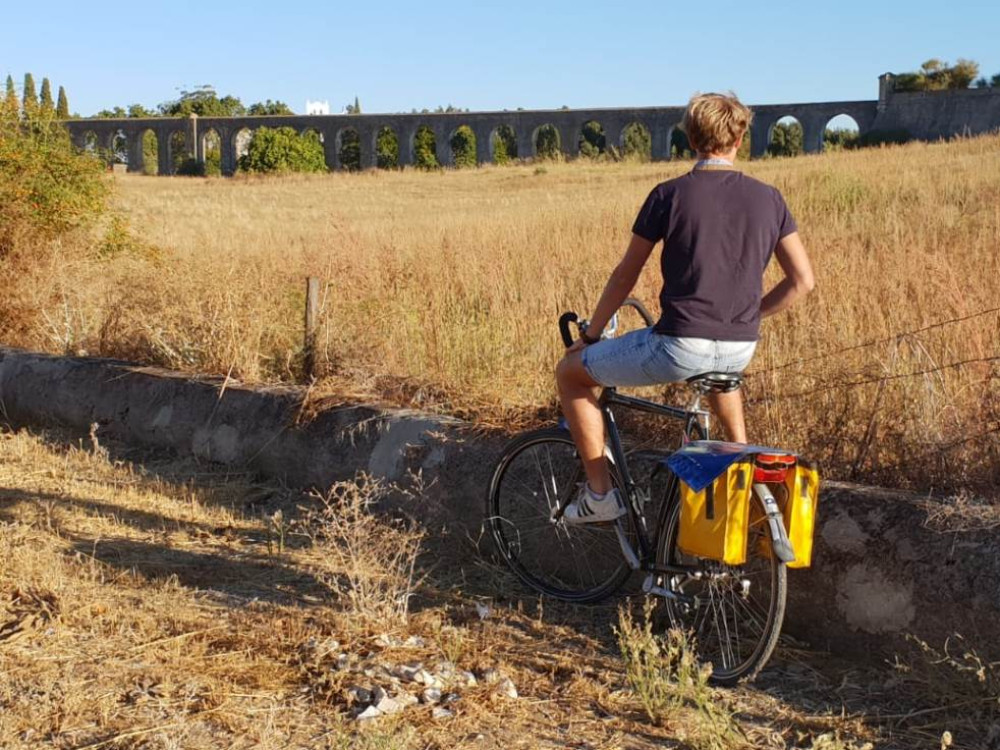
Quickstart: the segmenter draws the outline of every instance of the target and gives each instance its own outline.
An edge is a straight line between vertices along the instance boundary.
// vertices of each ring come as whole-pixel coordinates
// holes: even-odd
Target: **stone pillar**
[[[204,145],[200,137],[198,125],[198,116],[193,113],[188,118],[185,127],[185,144],[187,152],[187,156],[194,159],[198,164],[203,166],[205,162]]]
[[[413,142],[416,130],[401,127],[395,131],[396,133],[398,145],[398,163],[399,167],[412,166],[414,162],[413,149]]]
[[[879,77],[879,95],[877,108],[879,112],[884,111],[888,106],[895,89],[894,74],[886,72]]]
[[[823,152],[825,123],[821,122],[808,122],[799,120],[803,131],[803,145],[805,153],[810,154]]]
[[[143,140],[145,132],[141,130],[136,133],[127,134],[128,144],[128,156],[127,171],[131,173],[142,173],[144,168]]]
[[[605,145],[606,152],[611,153],[613,149],[618,155],[622,155],[624,150],[622,140],[624,128],[621,124],[612,122],[604,125]]]
[[[529,159],[534,158],[535,154],[534,131],[530,126],[526,126],[516,131],[518,154],[518,159]]]
[[[375,142],[377,135],[377,129],[366,123],[364,126],[359,126],[357,130],[359,138],[360,160],[361,169],[375,168],[377,165],[377,152],[375,146]]]
[[[477,164],[483,164],[492,163],[493,159],[492,128],[485,126],[481,126],[473,129],[476,140],[476,156]]]
[[[769,138],[771,129],[774,123],[770,123],[762,121],[753,123],[751,130],[751,143],[750,152],[751,158],[762,158],[767,154],[767,150],[770,140]]]
[[[671,159],[671,152],[670,145],[673,127],[664,126],[659,124],[654,124],[649,126],[651,142],[651,159],[654,161],[667,161]]]
[[[571,125],[557,128],[560,140],[560,150],[566,158],[575,158],[579,153],[579,140],[581,136],[582,126],[578,126]]]
[[[172,161],[170,151],[170,136],[172,131],[167,127],[155,131],[158,145],[158,175],[165,176],[172,174]]]
[[[452,131],[450,127],[444,124],[436,124],[433,129],[435,137],[435,143],[437,160],[440,165],[448,167],[454,166],[454,159],[450,143],[450,139]]]
[[[235,140],[235,133],[225,129],[219,130],[220,146],[220,167],[222,176],[230,176],[234,175],[237,169],[237,160]]]

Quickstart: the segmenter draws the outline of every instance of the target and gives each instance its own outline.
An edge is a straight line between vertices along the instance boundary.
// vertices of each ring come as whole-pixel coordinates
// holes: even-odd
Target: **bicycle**
[[[531,431],[515,437],[502,452],[488,489],[486,517],[496,549],[513,572],[529,586],[542,594],[573,603],[595,603],[617,592],[635,570],[645,573],[641,591],[663,598],[669,625],[693,633],[700,658],[713,663],[712,681],[724,686],[755,676],[771,656],[778,639],[785,612],[787,589],[786,563],[794,558],[775,498],[755,469],[752,502],[758,505],[751,515],[746,564],[736,567],[685,555],[677,548],[681,504],[678,478],[669,471],[655,529],[651,529],[646,507],[652,507],[652,478],[665,464],[657,463],[647,488],[635,481],[612,408],[621,407],[684,422],[681,444],[709,438],[710,414],[700,405],[703,397],[713,391],[730,391],[740,387],[742,376],[723,373],[706,373],[688,380],[694,392],[690,406],[682,408],[621,394],[614,388],[604,388],[599,398],[608,437],[607,457],[614,485],[623,493],[628,514],[610,524],[569,526],[559,520],[585,478],[573,441],[565,425]],[[572,313],[565,313],[558,322],[565,346],[572,346],[571,324],[584,331],[587,324]],[[649,326],[654,322],[640,302],[630,299],[623,306],[633,307]],[[617,326],[617,314],[608,332],[612,336]]]

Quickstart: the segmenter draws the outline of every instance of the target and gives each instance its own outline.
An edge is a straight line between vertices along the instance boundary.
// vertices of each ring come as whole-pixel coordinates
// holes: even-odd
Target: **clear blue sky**
[[[987,76],[1000,72],[1000,1],[941,2],[886,0],[767,2],[571,2],[443,3],[390,0],[345,3],[302,0],[283,2],[61,2],[29,3],[4,3],[0,74],[12,73],[19,86],[25,70],[67,88],[71,110],[87,116],[103,108],[137,102],[150,107],[175,97],[180,89],[210,83],[222,94],[233,94],[248,103],[269,98],[283,100],[300,113],[307,98],[329,100],[334,112],[358,95],[365,112],[405,111],[447,104],[476,109],[682,105],[694,91],[734,89],[748,104],[876,98],[879,73],[914,69],[928,57],[977,59]]]

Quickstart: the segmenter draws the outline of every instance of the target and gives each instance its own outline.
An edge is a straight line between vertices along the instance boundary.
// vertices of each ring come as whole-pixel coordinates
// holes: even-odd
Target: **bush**
[[[318,139],[298,134],[295,130],[289,127],[274,128],[258,128],[251,138],[246,152],[239,160],[239,168],[244,171],[254,173],[287,172],[323,172],[327,171],[323,145]]]
[[[9,116],[0,121],[0,260],[9,255],[25,241],[35,246],[93,222],[105,211],[109,185],[104,176],[105,166],[98,157],[75,149],[65,128],[49,120],[34,119],[20,122]]]
[[[429,170],[440,168],[440,163],[437,157],[437,146],[434,132],[426,126],[422,126],[418,130],[414,138],[414,160],[416,168]]]
[[[454,167],[459,168],[477,167],[477,146],[475,134],[469,126],[461,125],[451,137],[449,145],[452,150]]]

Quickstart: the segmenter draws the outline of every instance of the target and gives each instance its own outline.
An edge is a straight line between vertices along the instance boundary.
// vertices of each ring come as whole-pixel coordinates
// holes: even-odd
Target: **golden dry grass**
[[[293,380],[300,376],[304,277],[315,274],[326,281],[320,341],[330,372],[319,388],[348,397],[388,399],[511,426],[553,411],[552,368],[560,349],[554,321],[566,308],[588,313],[624,247],[635,212],[651,186],[688,168],[687,163],[597,164],[581,162],[460,171],[345,174],[259,179],[211,180],[119,177],[118,208],[136,234],[160,250],[150,255],[130,248],[105,261],[56,254],[47,266],[19,277],[10,298],[20,300],[20,323],[3,328],[8,344],[136,358],[185,369],[230,373],[245,381]],[[783,190],[817,269],[818,289],[802,306],[766,324],[749,385],[751,438],[796,448],[822,461],[840,477],[873,478],[897,484],[990,483],[1000,470],[997,312],[908,335],[921,328],[1000,306],[995,293],[1000,263],[1000,136],[752,163],[745,170]],[[652,307],[658,290],[657,263],[650,262],[636,293]]]
[[[300,534],[326,506],[315,499],[188,461],[136,454],[62,435],[0,432],[0,735],[2,748],[124,748],[205,750],[209,748],[412,750],[455,748],[760,748],[818,750],[930,746],[946,727],[962,748],[989,727],[968,725],[969,695],[982,701],[982,688],[960,689],[954,677],[943,695],[938,671],[929,686],[915,664],[903,676],[831,662],[823,656],[785,648],[756,685],[727,691],[682,682],[693,667],[663,676],[664,699],[651,720],[618,652],[614,631],[616,607],[572,607],[552,602],[541,605],[502,571],[478,561],[467,547],[426,532],[409,616],[389,620],[330,581],[393,575],[366,552],[350,552],[354,533],[367,535],[375,548],[399,541],[400,525],[359,519],[358,530],[342,535]],[[452,719],[434,720],[429,706],[415,705],[400,715],[360,726],[346,688],[380,681],[379,667],[444,659],[479,676],[479,684],[457,688]],[[486,680],[490,669],[513,679],[520,697],[504,697]],[[289,531],[283,545],[276,544],[275,517],[279,510]],[[350,655],[347,668],[337,669],[339,652]],[[346,484],[331,496],[350,502]],[[476,604],[490,606],[489,617],[481,619]],[[329,554],[334,544],[347,556]]]

